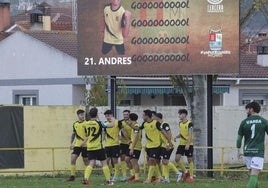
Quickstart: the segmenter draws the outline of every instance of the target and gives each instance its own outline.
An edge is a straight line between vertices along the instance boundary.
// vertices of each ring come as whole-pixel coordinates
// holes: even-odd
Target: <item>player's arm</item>
[[[128,143],[132,142],[131,141],[131,138],[130,137],[127,133],[124,128],[121,128],[122,135],[127,139]]]
[[[161,123],[157,122],[157,125],[156,125],[159,131],[161,131],[161,132],[167,140],[168,142],[168,146],[167,144],[168,148],[172,148],[173,146],[173,145],[171,141],[171,137],[168,136],[168,135],[161,125]]]
[[[176,139],[181,137],[180,134],[180,127],[178,125],[179,129],[178,133],[174,138],[174,142],[176,142]]]
[[[128,154],[133,155],[134,151],[134,149],[138,141],[139,137],[139,130],[135,130],[134,133],[134,138],[131,145],[130,152],[130,153]]]
[[[86,136],[80,146],[81,147],[85,147],[89,137],[89,134],[86,127],[84,127],[84,128],[86,135]]]
[[[242,156],[243,155],[240,148],[241,148],[242,144],[243,134],[243,121],[240,125],[238,132],[237,138],[236,141],[237,154],[237,158],[240,159]]]
[[[73,132],[71,136],[71,138],[70,147],[68,148],[73,149],[74,145],[73,147],[73,143],[75,138],[75,132]]]
[[[191,122],[188,127],[188,136],[187,143],[185,147],[185,150],[189,150],[190,146],[190,145],[193,141],[193,125]]]
[[[125,39],[127,36],[128,36],[130,28],[131,12],[127,10],[126,10],[123,15],[121,23],[122,30],[122,34]]]

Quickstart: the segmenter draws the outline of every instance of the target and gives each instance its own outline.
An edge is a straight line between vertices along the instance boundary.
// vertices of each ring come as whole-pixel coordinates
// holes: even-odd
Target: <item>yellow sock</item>
[[[157,178],[161,178],[162,176],[160,168],[161,167],[157,164],[155,167],[155,171],[156,175]]]
[[[130,169],[130,174],[133,175],[135,174],[135,170],[134,169]]]
[[[71,176],[75,176],[76,168],[76,166],[75,165],[71,165]]]
[[[175,163],[169,162],[168,165],[169,169],[173,170],[176,174],[179,172],[179,171],[174,164]]]
[[[106,180],[110,180],[111,179],[110,170],[108,166],[103,166],[102,168],[104,175],[106,179]]]
[[[121,167],[122,175],[125,176],[126,176],[127,172],[127,165],[125,161],[122,161],[121,163]]]
[[[165,178],[169,178],[169,169],[168,165],[164,165],[163,163],[162,167],[162,171],[163,175]]]
[[[184,165],[181,161],[178,161],[177,163],[179,167],[179,169],[180,167],[182,171],[185,172],[186,170],[185,166]]]
[[[190,162],[189,167],[189,172],[191,177],[193,177],[194,167],[194,163],[192,162]]]
[[[139,177],[139,173],[135,173],[135,179],[137,179],[138,181]]]
[[[84,177],[85,179],[89,179],[90,176],[92,172],[93,168],[92,166],[87,166],[85,169]]]
[[[120,169],[120,165],[117,163],[118,164],[114,164],[115,173],[114,174],[115,177],[118,177]]]
[[[149,166],[148,173],[148,178],[147,176],[148,180],[151,180],[151,178],[153,175],[155,171],[155,166]]]

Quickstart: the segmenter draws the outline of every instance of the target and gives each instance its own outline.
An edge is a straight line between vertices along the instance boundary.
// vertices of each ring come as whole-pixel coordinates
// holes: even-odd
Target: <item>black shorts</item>
[[[120,55],[124,55],[125,53],[125,49],[124,44],[118,44],[120,45],[116,44],[111,44],[104,42],[103,41],[102,48],[102,52],[104,55],[110,52],[113,46],[115,46],[115,48],[118,54]]]
[[[78,156],[80,155],[81,152],[81,156],[84,158],[88,157],[87,154],[87,148],[85,147],[74,147],[73,150],[72,154],[74,154]]]
[[[160,157],[162,157],[164,159],[168,159],[169,160],[174,149],[173,148],[169,150],[165,149],[167,148],[161,147],[160,150]]]
[[[126,156],[129,148],[129,145],[127,144],[120,144],[120,155],[123,155],[124,153]]]
[[[129,155],[129,152],[128,155],[130,158],[131,159],[139,159],[140,157],[141,151],[139,150],[134,150],[133,155]],[[128,151],[130,151],[129,149]]]
[[[119,145],[117,146],[115,146],[105,147],[105,150],[107,158],[119,158],[120,154],[120,149]]]
[[[106,160],[106,156],[105,151],[104,149],[99,149],[101,150],[97,150],[87,151],[89,161],[90,160],[97,160],[102,161]]]
[[[184,156],[184,155],[188,157],[193,157],[193,152],[194,150],[193,145],[190,145],[189,150],[185,150],[185,145],[179,145],[177,149],[176,154],[180,154],[180,155]]]
[[[160,157],[160,147],[156,147],[158,148],[146,148],[147,156],[150,158],[159,159]]]

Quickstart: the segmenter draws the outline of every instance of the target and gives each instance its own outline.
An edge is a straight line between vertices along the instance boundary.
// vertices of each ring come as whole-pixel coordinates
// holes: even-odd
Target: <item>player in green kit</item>
[[[244,157],[246,165],[250,172],[250,178],[246,188],[258,188],[258,176],[260,172],[263,168],[264,161],[265,139],[265,131],[268,135],[268,121],[262,117],[258,115],[261,109],[260,105],[256,102],[252,102],[247,104],[245,108],[246,108],[248,116],[246,119],[241,122],[238,132],[237,141],[236,145],[238,149],[238,159],[242,155],[240,151],[241,146],[243,137],[244,137],[244,145],[243,149]]]

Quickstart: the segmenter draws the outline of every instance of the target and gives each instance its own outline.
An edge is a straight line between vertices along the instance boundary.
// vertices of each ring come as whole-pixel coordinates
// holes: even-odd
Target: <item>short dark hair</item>
[[[180,114],[184,114],[188,115],[188,111],[185,109],[181,109],[177,112]]]
[[[130,110],[124,110],[123,113],[125,112],[130,113]]]
[[[138,115],[135,113],[130,113],[129,115],[129,119],[132,121],[137,121],[138,119]]]
[[[81,109],[80,109],[76,111],[77,116],[78,115],[84,113],[85,113],[85,111]]]
[[[110,110],[106,110],[104,113],[104,115],[113,115],[113,112]]]
[[[91,118],[96,118],[97,117],[98,109],[94,107],[95,108],[91,108],[89,112],[90,119]]]
[[[152,115],[156,115],[156,111],[151,111],[152,113]]]
[[[252,102],[251,102],[245,106],[246,109],[251,108],[252,108],[255,113],[259,113],[261,109],[261,108],[260,104],[254,101]]]
[[[143,111],[145,116],[148,116],[150,119],[152,116],[152,111],[148,109]]]
[[[163,119],[163,115],[160,113],[156,113],[155,116],[161,119]]]

